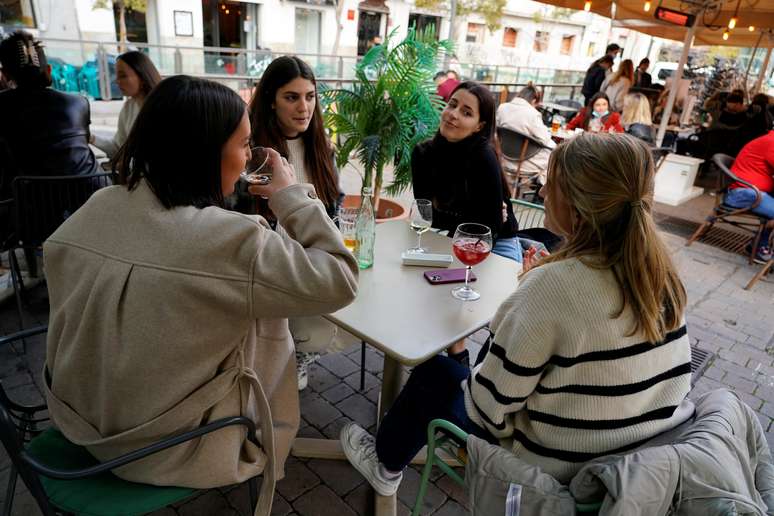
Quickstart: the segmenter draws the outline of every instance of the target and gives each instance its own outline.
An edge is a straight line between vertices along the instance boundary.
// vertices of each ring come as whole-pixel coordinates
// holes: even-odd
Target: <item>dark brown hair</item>
[[[289,153],[286,138],[280,130],[273,104],[278,90],[293,80],[300,77],[308,80],[314,85],[316,90],[317,85],[314,73],[307,63],[295,56],[282,56],[271,62],[263,74],[254,92],[249,105],[249,113],[252,129],[253,145],[272,147],[287,159]],[[304,145],[304,158],[306,171],[319,197],[327,207],[335,206],[339,197],[338,179],[333,166],[332,150],[328,142],[317,92],[315,91],[315,107],[309,127],[301,135]]]
[[[141,82],[141,90],[146,97],[154,87],[161,82],[161,76],[150,58],[144,53],[137,51],[130,51],[120,55],[117,59],[128,65],[138,76]]]
[[[18,88],[45,88],[51,85],[51,78],[46,57],[41,43],[30,34],[23,31],[16,31],[0,43],[0,62],[4,76],[15,83]]]
[[[194,206],[201,209],[210,206],[224,206],[221,182],[221,166],[222,148],[240,124],[246,113],[245,103],[232,89],[214,82],[178,74],[161,81],[145,100],[127,139],[114,160],[113,171],[118,171],[120,182],[132,190],[144,179],[162,204],[167,208],[178,206]]]
[[[599,92],[592,96],[588,105],[584,108],[583,115],[583,120],[581,126],[584,130],[584,131],[588,130],[589,123],[593,116],[593,107],[595,102],[599,99],[605,99],[608,103],[608,110],[610,106],[610,101],[608,95],[603,92]],[[599,119],[602,120],[604,123],[604,119]]]

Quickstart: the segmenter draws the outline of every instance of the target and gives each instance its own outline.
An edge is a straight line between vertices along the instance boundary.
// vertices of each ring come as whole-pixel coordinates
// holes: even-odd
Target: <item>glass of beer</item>
[[[350,252],[354,253],[357,247],[356,228],[356,221],[359,208],[341,208],[337,218],[339,229],[343,237],[344,244]]]

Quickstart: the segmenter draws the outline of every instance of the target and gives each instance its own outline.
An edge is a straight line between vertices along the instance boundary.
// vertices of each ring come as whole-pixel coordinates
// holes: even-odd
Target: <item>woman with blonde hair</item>
[[[684,318],[687,296],[652,216],[654,164],[647,146],[629,135],[584,133],[559,145],[551,155],[547,182],[541,191],[545,199],[545,227],[566,239],[563,247],[524,273],[515,292],[501,305],[491,323],[493,337],[471,372],[444,356],[436,356],[415,368],[399,397],[383,419],[376,439],[352,422],[342,429],[341,440],[346,456],[380,494],[389,494],[400,484],[401,472],[426,442],[426,425],[434,418],[447,419],[468,432],[512,450],[515,455],[566,484],[586,462],[602,456],[634,449],[653,437],[688,420],[694,409],[686,397],[690,389],[690,348]]]
[[[634,68],[632,60],[626,59],[621,62],[617,71],[606,78],[599,91],[606,93],[610,99],[610,106],[612,111],[618,112],[622,111],[625,97],[634,82]]]
[[[648,143],[653,143],[654,139],[650,106],[648,99],[641,93],[629,93],[624,100],[624,106],[621,120],[626,132]]]

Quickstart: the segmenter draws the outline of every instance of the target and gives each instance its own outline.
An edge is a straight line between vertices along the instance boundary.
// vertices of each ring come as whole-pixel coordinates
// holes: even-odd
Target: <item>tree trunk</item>
[[[336,19],[336,33],[332,51],[332,55],[337,56],[338,54],[340,42],[340,38],[343,27],[341,20],[341,18],[343,11],[344,0],[337,0],[335,13]]]
[[[127,33],[126,24],[126,20],[125,16],[126,12],[126,8],[123,2],[118,3],[119,9],[119,52],[123,54],[126,50]]]

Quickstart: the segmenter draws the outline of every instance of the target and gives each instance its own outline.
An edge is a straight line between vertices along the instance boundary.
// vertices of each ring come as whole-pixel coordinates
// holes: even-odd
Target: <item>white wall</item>
[[[79,24],[81,31],[82,38],[87,40],[104,41],[116,41],[116,33],[114,15],[111,3],[108,8],[98,9],[93,9],[93,0],[74,0]],[[61,9],[57,4],[57,10]]]

